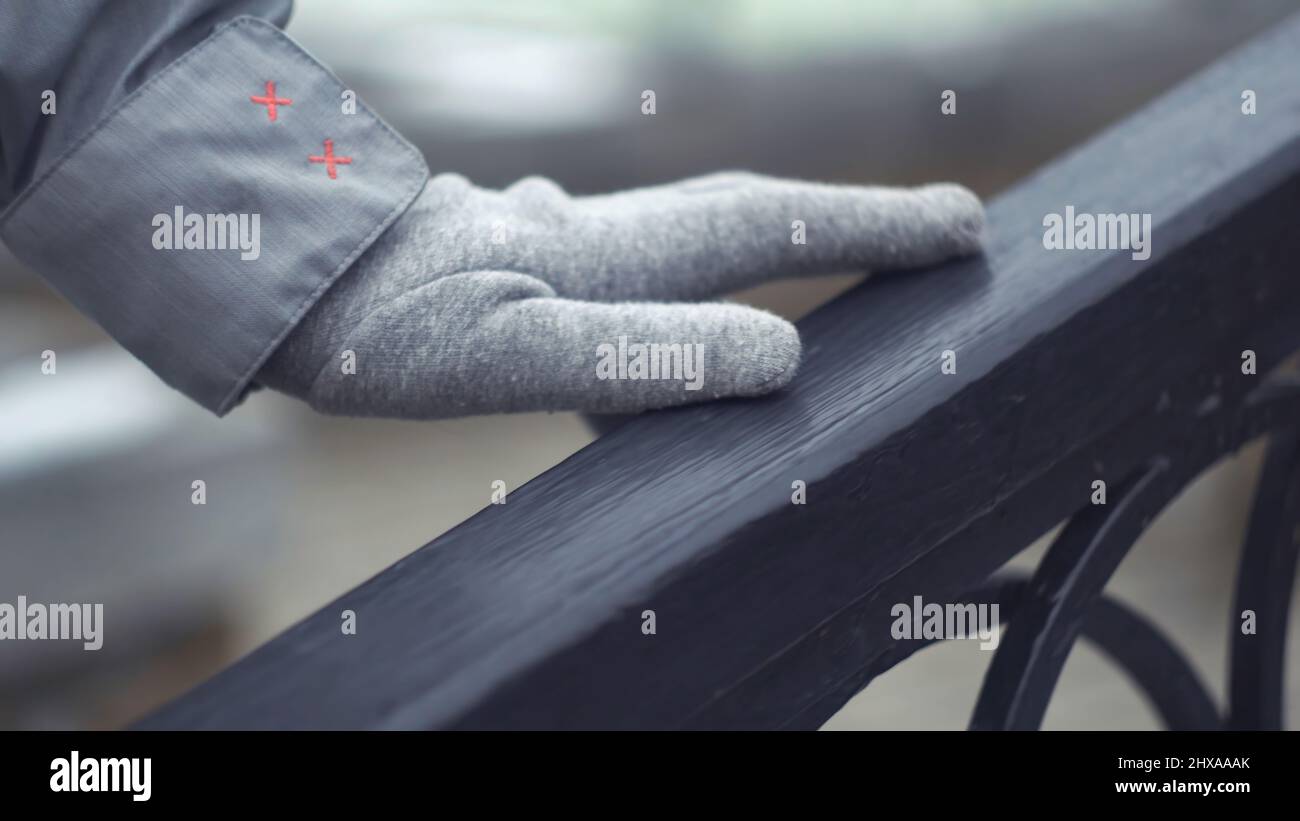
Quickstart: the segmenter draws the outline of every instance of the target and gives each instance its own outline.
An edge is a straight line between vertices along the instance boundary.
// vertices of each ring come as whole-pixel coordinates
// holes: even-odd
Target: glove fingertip
[[[953,183],[941,183],[926,186],[920,191],[946,228],[945,233],[950,245],[949,251],[954,256],[964,256],[978,253],[982,248],[986,221],[984,207],[978,196],[964,186]]]
[[[796,326],[776,315],[762,314],[762,320],[753,331],[753,337],[743,354],[745,361],[736,385],[736,394],[742,396],[758,396],[777,391],[790,383],[797,373],[802,358],[802,345]]]

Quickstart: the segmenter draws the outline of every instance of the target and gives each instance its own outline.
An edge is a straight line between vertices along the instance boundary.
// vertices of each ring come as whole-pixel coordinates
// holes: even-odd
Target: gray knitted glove
[[[453,173],[435,176],[405,214],[334,284],[274,353],[258,375],[260,383],[303,399],[322,413],[426,419],[485,413],[548,410],[630,412],[728,396],[755,396],[778,389],[791,380],[800,358],[800,340],[793,325],[765,311],[733,304],[692,302],[780,277],[924,266],[978,251],[984,213],[977,197],[958,185],[934,185],[911,190],[804,183],[741,173],[723,173],[658,187],[591,197],[570,197],[548,179],[528,178],[501,192],[482,190]]]

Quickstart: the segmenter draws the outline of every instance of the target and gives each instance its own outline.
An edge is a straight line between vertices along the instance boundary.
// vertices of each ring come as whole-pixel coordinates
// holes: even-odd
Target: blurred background
[[[1297,8],[1292,0],[1145,0],[708,0],[376,0],[359,16],[346,0],[300,1],[288,31],[424,152],[432,170],[460,172],[494,188],[534,173],[550,176],[575,193],[596,193],[733,168],[828,181],[909,184],[955,179],[988,198]],[[74,642],[0,642],[0,728],[118,728],[196,683],[488,504],[494,479],[515,488],[590,442],[596,435],[574,414],[541,414],[416,423],[326,418],[271,392],[258,392],[226,420],[217,420],[167,388],[0,249],[0,601],[103,602],[107,627],[104,649],[90,654]],[[1137,606],[1179,643],[1217,694],[1223,691],[1231,584],[1262,448],[1256,443],[1203,477],[1147,532],[1108,590]],[[962,728],[991,655],[967,641],[928,649],[876,681],[829,722],[827,728]],[[1096,651],[1082,644],[1072,655],[1047,717],[1048,728],[1155,728],[1154,713]],[[847,274],[811,283],[775,284],[736,295],[795,319],[858,280]],[[1300,623],[1291,630],[1290,704],[1300,704]],[[940,93],[957,91],[957,116],[940,116]],[[41,375],[41,353],[57,353],[57,376]],[[207,505],[190,504],[193,481],[206,482]],[[641,94],[656,92],[656,115],[641,115]],[[1041,552],[1040,542],[1016,561],[1029,567]]]

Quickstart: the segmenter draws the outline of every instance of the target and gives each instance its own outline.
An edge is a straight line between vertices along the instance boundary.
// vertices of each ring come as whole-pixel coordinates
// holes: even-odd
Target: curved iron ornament
[[[1133,679],[1159,713],[1166,727],[1173,730],[1210,730],[1219,728],[1220,719],[1213,699],[1195,669],[1179,650],[1169,642],[1156,626],[1134,609],[1103,594],[1097,598],[1084,619],[1080,634],[1104,653]],[[960,604],[998,604],[1001,619],[1015,622],[1030,588],[1030,577],[1018,572],[998,573],[985,584],[962,597]],[[913,641],[901,649],[898,662],[940,639]]]
[[[1234,605],[1229,619],[1230,653],[1228,728],[1233,729],[1280,729],[1284,726],[1283,705],[1286,635],[1292,586],[1296,571],[1300,521],[1300,435],[1293,429],[1274,437],[1259,481],[1239,569]],[[1254,614],[1254,631],[1245,630],[1243,615],[1248,610]]]
[[[1116,568],[1158,510],[1174,497],[1182,484],[1166,459],[1161,458],[1119,486],[1108,504],[1091,507],[1077,514],[1053,543],[1031,579],[1015,620],[1010,625],[987,673],[970,725],[972,729],[1036,729],[1040,724],[1063,665],[1081,631],[1084,620]]]
[[[971,720],[970,729],[1038,729],[1066,658],[1080,634],[1088,636],[1135,678],[1172,730],[1221,726],[1207,692],[1178,652],[1153,625],[1101,596],[1106,583],[1148,524],[1188,484],[1222,456],[1271,429],[1286,428],[1274,441],[1260,482],[1242,560],[1233,619],[1230,727],[1268,729],[1282,726],[1285,631],[1296,562],[1296,527],[1300,520],[1300,449],[1293,426],[1300,421],[1300,379],[1270,379],[1230,412],[1213,396],[1194,417],[1182,453],[1158,457],[1117,486],[1108,504],[1092,506],[1075,515],[1050,548],[1029,582],[1020,590],[1014,618],[987,673]],[[1256,612],[1256,633],[1242,633],[1239,617],[1246,608]]]

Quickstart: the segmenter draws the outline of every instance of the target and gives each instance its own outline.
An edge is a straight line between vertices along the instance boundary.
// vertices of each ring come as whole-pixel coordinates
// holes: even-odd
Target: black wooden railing
[[[615,431],[354,590],[144,721],[141,727],[655,727],[816,728],[870,681],[922,645],[892,639],[890,608],[897,601],[1000,601],[1012,620],[987,676],[972,727],[1038,727],[1066,656],[1080,634],[1097,643],[1132,675],[1171,727],[1277,727],[1281,721],[1284,635],[1300,518],[1300,386],[1276,369],[1300,344],[1300,23],[1291,21],[1232,55],[992,202],[987,256],[918,274],[878,277],[818,310],[801,323],[807,359],[796,382],[780,396],[648,414]],[[1112,572],[1147,523],[1203,469],[1250,438],[1276,431],[1247,537],[1234,612],[1255,610],[1259,629],[1249,637],[1233,627],[1230,704],[1220,710],[1182,657],[1149,622],[1101,593]],[[1137,261],[1130,252],[1045,250],[1043,218],[1069,205],[1081,212],[1152,214],[1153,254]],[[1069,522],[1030,580],[989,577],[1029,542],[1068,517]],[[340,612],[356,611],[359,635],[341,635]],[[1090,503],[1095,480],[1109,484],[1107,505]],[[794,481],[807,482],[807,504],[790,503]],[[944,350],[957,352],[956,374],[940,372]],[[1243,372],[1243,351],[1254,351],[1260,376]],[[1241,112],[1244,90],[1254,91],[1259,113]],[[641,633],[644,610],[655,610],[656,634]]]

